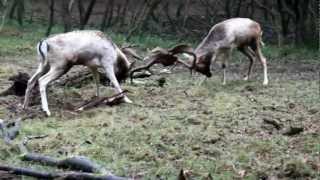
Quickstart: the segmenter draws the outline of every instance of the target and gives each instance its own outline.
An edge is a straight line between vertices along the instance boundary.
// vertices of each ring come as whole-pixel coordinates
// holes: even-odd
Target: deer
[[[268,85],[267,65],[266,60],[261,51],[261,47],[264,45],[262,41],[262,29],[258,23],[248,18],[231,18],[214,25],[206,36],[197,47],[194,51],[189,45],[179,45],[168,50],[162,50],[156,54],[152,53],[149,57],[150,63],[144,66],[138,67],[132,70],[131,73],[145,69],[149,69],[151,65],[157,63],[164,64],[160,61],[167,61],[171,59],[172,62],[182,64],[191,70],[194,70],[208,77],[212,76],[210,65],[218,59],[222,61],[223,76],[222,83],[224,86],[226,83],[226,73],[227,63],[231,56],[232,52],[235,48],[244,54],[250,61],[249,68],[243,80],[249,80],[252,71],[252,67],[257,57],[263,66],[263,85]],[[177,56],[175,56],[180,53],[187,54],[189,55],[189,63],[183,61]]]
[[[124,53],[130,53],[131,51],[122,50],[108,37],[101,31],[89,30],[83,30],[81,31],[74,31],[53,35],[41,41],[37,44],[37,58],[39,62],[39,65],[36,71],[28,81],[23,105],[23,109],[27,108],[29,103],[30,94],[36,83],[38,80],[41,99],[42,110],[49,116],[51,115],[48,105],[46,89],[48,84],[66,74],[74,65],[82,65],[87,67],[91,70],[96,86],[96,96],[99,96],[99,77],[98,68],[102,67],[107,77],[110,81],[117,93],[121,93],[123,92],[118,82],[127,78],[133,66],[135,61],[131,63],[129,61]],[[123,95],[123,101],[127,103],[133,103],[126,95]]]

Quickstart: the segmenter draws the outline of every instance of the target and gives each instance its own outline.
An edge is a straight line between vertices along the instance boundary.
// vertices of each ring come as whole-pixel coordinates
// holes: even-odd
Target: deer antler
[[[131,44],[125,44],[120,47],[120,48],[123,53],[127,55],[130,55],[136,59],[141,60],[142,60],[144,59],[140,57],[132,48],[136,47],[139,45]]]
[[[184,65],[190,69],[191,74],[192,74],[192,70],[194,69],[196,63],[197,57],[195,53],[194,52],[193,48],[191,46],[182,44],[183,45],[180,45],[176,46],[168,51],[172,53],[172,55],[174,55],[184,53],[191,55],[193,58],[193,62],[191,66],[187,64],[188,63],[182,61],[179,59],[176,61]]]
[[[173,65],[177,62],[178,62],[182,64],[191,70],[191,74],[192,72],[193,67],[194,68],[196,60],[196,56],[193,52],[193,48],[188,45],[178,45],[168,50],[158,47],[152,50],[151,52],[152,54],[148,57],[144,59],[150,59],[150,61],[147,65],[141,66],[132,70],[130,73],[131,82],[132,82],[133,74],[138,71],[145,70],[143,69],[148,70],[149,68],[155,64],[161,64],[164,66],[169,66]],[[181,60],[176,56],[174,56],[181,53],[186,53],[194,57],[193,63],[194,64],[190,65],[185,62]]]

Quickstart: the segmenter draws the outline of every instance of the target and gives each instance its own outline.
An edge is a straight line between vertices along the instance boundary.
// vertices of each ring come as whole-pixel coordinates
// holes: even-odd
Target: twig
[[[51,166],[55,166],[59,168],[75,170],[85,172],[95,173],[102,172],[107,172],[103,169],[98,165],[94,163],[87,158],[82,156],[78,156],[67,158],[62,160],[58,160],[51,157],[35,153],[28,153],[27,147],[26,147],[29,140],[35,139],[39,139],[47,137],[49,135],[43,135],[39,136],[31,136],[25,137],[21,144],[19,145],[20,153],[22,153],[21,159],[24,161],[28,161],[37,162],[41,164]]]
[[[282,128],[282,124],[279,122],[273,119],[264,118],[263,120],[265,123],[273,125],[277,130],[280,130]]]
[[[34,153],[28,153],[27,146],[28,141],[34,139],[39,139],[47,137],[49,135],[41,135],[39,136],[29,136],[24,138],[21,144],[19,144],[20,153],[22,154],[21,159],[24,161],[30,161],[42,164],[42,165],[53,166],[64,169],[68,169],[78,171],[85,172],[83,173],[72,172],[62,173],[45,173],[23,168],[17,169],[17,173],[23,173],[18,175],[23,175],[30,176],[38,178],[54,178],[61,177],[64,179],[77,179],[82,178],[93,179],[120,178],[113,175],[97,164],[92,161],[86,157],[82,156],[76,156],[67,158],[62,160],[58,160],[49,156],[45,156],[40,154]],[[85,173],[103,173],[109,175],[102,176],[98,176],[87,174]],[[0,169],[1,171],[1,166]]]
[[[22,154],[26,154],[28,153],[27,144],[29,140],[36,139],[41,139],[49,136],[47,135],[40,135],[38,136],[28,136],[23,138],[22,142],[18,145],[19,147],[20,153]]]
[[[292,136],[300,133],[303,132],[304,128],[302,127],[290,127],[288,128],[282,133],[283,135]]]
[[[26,154],[21,157],[23,161],[30,161],[39,163],[43,165],[53,166],[64,169],[68,169],[78,171],[90,173],[96,173],[107,172],[103,169],[97,164],[93,162],[86,157],[82,156],[76,156],[68,158],[62,160],[58,160],[51,157],[42,155],[40,154],[33,153],[30,153]]]
[[[124,90],[123,92],[116,94],[112,96],[108,97],[95,98],[84,103],[75,108],[75,111],[81,111],[95,107],[99,105],[103,104],[111,106],[117,104],[119,104],[122,99],[124,94],[130,91],[126,90]]]

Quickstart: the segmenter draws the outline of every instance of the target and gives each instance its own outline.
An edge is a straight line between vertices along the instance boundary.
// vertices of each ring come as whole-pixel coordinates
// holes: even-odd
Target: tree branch
[[[127,180],[127,178],[120,177],[112,175],[96,175],[87,173],[77,172],[54,172],[50,173],[46,172],[42,172],[35,170],[27,168],[14,167],[5,165],[0,165],[0,169],[1,171],[5,171],[11,174],[18,175],[22,175],[27,176],[44,179],[54,179],[59,178],[71,180],[87,179],[88,180]]]

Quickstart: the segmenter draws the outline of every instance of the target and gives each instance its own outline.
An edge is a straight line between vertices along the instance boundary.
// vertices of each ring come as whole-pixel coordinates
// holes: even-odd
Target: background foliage
[[[63,25],[64,31],[68,31],[72,29],[97,28],[103,30],[109,29],[125,34],[126,38],[130,39],[133,34],[148,33],[174,36],[184,40],[185,37],[194,38],[198,38],[203,37],[214,24],[225,19],[233,17],[248,17],[257,21],[262,24],[264,32],[264,40],[276,43],[280,46],[281,44],[310,45],[317,49],[319,33],[319,8],[317,0],[208,0],[101,0],[49,0],[45,1],[39,0],[1,0],[0,7],[7,19],[14,19],[22,26],[26,23],[35,22],[40,22],[48,26],[46,35],[49,35],[53,26],[57,24]]]

